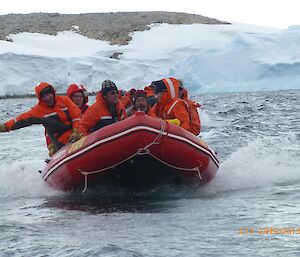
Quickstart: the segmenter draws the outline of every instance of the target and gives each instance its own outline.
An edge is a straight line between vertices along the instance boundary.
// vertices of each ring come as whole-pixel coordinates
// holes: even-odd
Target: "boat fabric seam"
[[[152,127],[142,126],[138,126],[140,127],[135,127],[131,129],[112,136],[107,138],[105,138],[99,141],[97,141],[91,145],[73,154],[62,160],[51,168],[46,174],[43,179],[46,180],[51,173],[60,166],[71,159],[72,159],[81,154],[88,151],[93,148],[101,144],[116,138],[132,132],[136,130],[140,130],[142,129],[154,132],[159,132],[158,129],[150,128]],[[184,141],[190,144],[204,152],[211,156],[218,167],[219,165],[217,160],[214,156],[210,151],[206,149],[183,137],[172,134],[165,132],[162,133],[165,135],[169,134],[167,135],[171,137],[171,138],[175,138],[179,140]]]

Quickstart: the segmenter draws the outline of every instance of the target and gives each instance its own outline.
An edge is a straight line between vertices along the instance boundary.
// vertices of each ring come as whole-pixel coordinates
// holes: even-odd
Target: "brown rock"
[[[80,27],[76,31],[81,34],[90,38],[105,40],[110,42],[110,44],[118,44],[122,45],[127,44],[131,39],[130,34],[135,31],[141,31],[150,29],[148,25],[155,23],[184,24],[191,24],[195,23],[206,24],[229,24],[229,23],[206,17],[199,15],[182,13],[166,12],[119,12],[115,13],[101,13],[79,14],[38,13],[24,14],[16,14],[0,15],[0,40],[7,40],[8,35],[23,32],[42,33],[54,35],[61,31],[72,30],[74,31],[75,26]]]

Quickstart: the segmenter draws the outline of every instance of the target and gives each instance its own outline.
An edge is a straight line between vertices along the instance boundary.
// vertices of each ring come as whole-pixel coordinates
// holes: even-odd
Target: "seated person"
[[[193,131],[190,125],[190,120],[188,108],[186,104],[182,99],[178,98],[179,84],[179,80],[172,78],[167,78],[161,80],[152,82],[155,86],[155,92],[157,96],[158,103],[153,106],[152,109],[156,115],[164,120],[168,120],[169,122],[174,123],[179,125],[183,128],[191,132]]]
[[[152,108],[156,102],[157,104],[157,101],[155,93],[155,85],[153,84],[150,85],[145,87],[144,90],[146,93],[148,99],[148,103],[149,103]]]
[[[118,89],[114,82],[109,80],[105,80],[102,84],[102,90],[97,94],[96,101],[93,105],[91,105],[82,117],[81,123],[80,121],[79,126],[79,132],[83,135],[87,135],[107,125],[109,125],[121,120],[125,119],[127,117],[124,105],[119,101],[118,96]]]
[[[81,111],[81,115],[82,114],[86,111],[89,106],[87,103],[88,103],[88,92],[82,85],[72,84],[68,87],[67,92],[67,96],[78,106]]]
[[[182,81],[180,81],[179,92],[179,97],[184,100],[188,107],[190,115],[190,120],[191,132],[196,135],[199,135],[201,130],[201,123],[199,114],[197,109],[201,107],[202,106],[198,103],[188,98],[188,93],[186,88],[184,88]]]
[[[145,91],[141,90],[137,90],[133,98],[133,107],[129,109],[127,113],[128,115],[129,116],[134,114],[138,111],[141,111],[150,116],[153,117],[157,118],[157,117],[153,111],[152,112],[151,107],[148,102],[147,96]]]
[[[0,125],[0,132],[7,132],[11,130],[15,130],[35,124],[42,124],[46,130],[46,134],[52,140],[46,143],[49,150],[49,156],[51,156],[63,146],[70,141],[75,141],[80,138],[77,129],[81,116],[79,108],[66,96],[60,96],[56,95],[55,90],[52,85],[42,81],[35,89],[36,95],[39,101],[30,111],[24,113],[13,119],[12,119],[5,123]]]
[[[128,108],[132,106],[133,104],[133,97],[136,91],[136,89],[132,88],[131,87],[130,91],[127,92],[123,95],[125,96],[121,96],[120,101],[125,107],[126,108]]]

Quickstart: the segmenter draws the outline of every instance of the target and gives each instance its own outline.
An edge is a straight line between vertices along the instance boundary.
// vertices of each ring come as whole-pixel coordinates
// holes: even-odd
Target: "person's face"
[[[41,97],[42,100],[47,106],[52,107],[54,106],[55,102],[55,98],[53,93],[48,93],[44,95]]]
[[[183,94],[183,89],[181,88],[179,88],[179,94],[178,92],[179,98],[182,98]]]
[[[82,108],[84,101],[84,97],[82,92],[78,92],[74,93],[71,97],[71,100],[80,108]]]
[[[116,104],[118,101],[118,91],[116,90],[111,90],[113,91],[109,91],[105,97],[107,102],[110,104]]]
[[[138,97],[135,102],[135,108],[140,111],[146,112],[148,108],[148,103],[146,98],[144,97]]]

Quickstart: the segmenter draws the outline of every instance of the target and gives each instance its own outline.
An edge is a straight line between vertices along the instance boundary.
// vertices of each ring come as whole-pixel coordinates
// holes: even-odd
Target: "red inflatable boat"
[[[189,132],[177,126],[158,119],[152,118],[141,112],[117,123],[102,128],[72,144],[66,146],[55,154],[42,172],[43,179],[54,188],[66,191],[83,190],[93,185],[109,184],[139,190],[149,189],[170,181],[174,182],[203,184],[211,180],[215,175],[219,166],[219,162],[213,150],[203,141]]]

